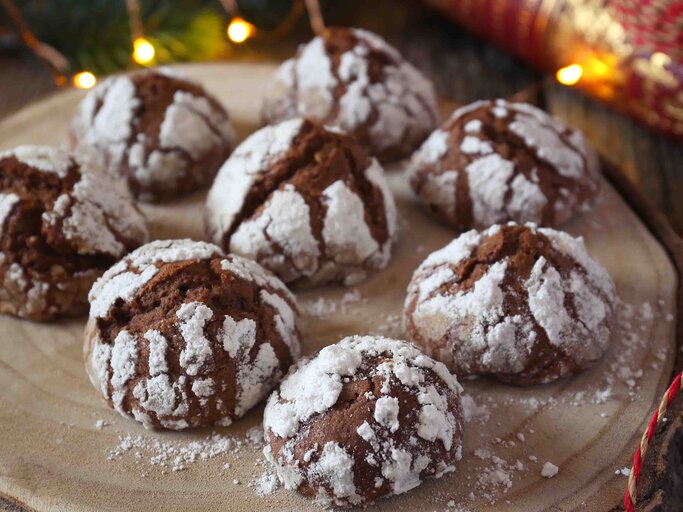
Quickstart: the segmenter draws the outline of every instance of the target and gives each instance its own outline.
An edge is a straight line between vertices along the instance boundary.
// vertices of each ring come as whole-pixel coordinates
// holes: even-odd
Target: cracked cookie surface
[[[445,247],[431,254],[415,272],[409,285],[404,310],[404,326],[409,337],[428,354],[443,362],[458,375],[489,375],[507,382],[523,385],[549,382],[592,366],[607,349],[616,299],[614,283],[605,269],[588,255],[583,240],[553,229],[512,223],[504,226],[495,225],[483,232],[471,231],[464,233]]]
[[[472,228],[482,229],[494,224],[512,221],[521,223],[530,222],[546,226],[558,226],[580,212],[589,209],[600,191],[600,166],[597,153],[579,131],[571,129],[545,112],[529,104],[486,100],[473,103],[455,110],[450,119],[440,128],[434,131],[413,156],[409,168],[411,186],[427,209],[441,221],[461,230]]]
[[[299,362],[270,397],[264,413],[265,456],[275,467],[279,477],[286,487],[313,498],[323,506],[354,506],[370,503],[385,496],[403,493],[419,485],[427,477],[438,477],[453,470],[462,453],[462,419],[461,388],[457,380],[444,365],[424,355],[410,343],[374,336],[352,336],[323,349],[313,358]]]
[[[266,93],[263,111],[266,122],[274,123],[287,119],[305,117],[339,128],[354,136],[365,150],[383,162],[395,160],[408,156],[422,142],[437,123],[436,98],[432,84],[411,64],[406,61],[396,50],[375,34],[364,30],[349,28],[328,28],[325,33],[299,48],[296,56],[281,65]]]
[[[0,311],[36,320],[47,320],[60,317],[81,315],[87,313],[87,293],[95,279],[117,260],[147,240],[148,234],[145,220],[125,186],[113,180],[102,170],[80,162],[63,150],[39,146],[21,146],[0,154]]]
[[[208,195],[206,217],[207,230],[211,239],[225,250],[256,260],[287,282],[314,284],[328,282],[355,283],[388,264],[397,223],[394,199],[386,181],[383,169],[375,159],[367,157],[351,137],[307,120],[294,119],[260,129],[241,144],[221,169]]]
[[[214,425],[227,425],[242,416],[270,392],[300,353],[297,309],[295,299],[281,281],[254,262],[234,255],[224,255],[220,248],[212,244],[187,240],[154,241],[138,249],[112,267],[95,284],[90,293],[90,316],[85,335],[86,368],[92,382],[111,406],[124,416],[132,417],[148,428],[181,429]]]
[[[96,160],[114,175],[125,179],[134,195],[143,201],[163,201],[191,193],[208,185],[234,146],[235,134],[226,111],[217,100],[196,83],[164,71],[141,71],[108,79],[87,95],[81,103],[71,126],[71,147],[83,155]]]

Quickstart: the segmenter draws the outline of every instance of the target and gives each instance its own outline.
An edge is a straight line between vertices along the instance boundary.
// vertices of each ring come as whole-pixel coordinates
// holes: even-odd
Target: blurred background
[[[458,104],[481,98],[505,97],[535,103],[583,131],[607,158],[621,167],[638,188],[665,213],[677,232],[683,234],[683,1],[671,0],[355,0],[0,0],[0,119],[25,105],[64,87],[92,88],[104,75],[142,67],[185,62],[215,61],[232,62],[281,61],[293,55],[298,45],[314,36],[308,9],[318,7],[325,24],[367,28],[383,36],[434,81],[439,95]]]

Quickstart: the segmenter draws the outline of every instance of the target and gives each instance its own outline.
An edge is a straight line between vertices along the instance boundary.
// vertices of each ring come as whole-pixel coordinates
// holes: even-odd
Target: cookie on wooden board
[[[512,221],[521,223],[530,222],[553,227],[561,225],[579,212],[589,209],[600,191],[600,166],[597,153],[581,132],[570,128],[547,113],[529,104],[499,100],[478,101],[456,110],[444,125],[433,132],[411,159],[409,174],[411,186],[427,209],[441,221],[461,230],[473,228],[482,229],[497,223]]]
[[[142,201],[162,201],[189,194],[208,185],[233,148],[236,136],[224,107],[199,84],[164,70],[146,70],[106,79],[83,99],[71,126],[70,141],[73,149],[84,156],[97,160],[113,174],[127,180],[132,193]]]
[[[285,119],[306,117],[340,128],[355,137],[363,148],[383,162],[407,157],[424,140],[437,124],[436,97],[432,83],[380,37],[365,30],[350,28],[328,28],[325,33],[299,48],[296,56],[284,62],[279,68],[265,94],[263,114],[266,123],[276,123]]]
[[[439,477],[454,470],[462,451],[462,419],[461,388],[457,380],[444,365],[424,355],[410,343],[374,336],[352,336],[323,349],[313,358],[299,362],[270,397],[264,412],[264,430],[267,443],[264,452],[287,489],[297,490],[325,506],[350,506],[366,504],[385,496],[400,494],[416,487],[427,477]]]
[[[555,229],[512,224],[495,225],[483,232],[473,230],[463,234],[445,247],[431,254],[415,272],[409,285],[404,310],[404,325],[407,335],[424,351],[444,363],[457,375],[490,375],[503,381],[522,385],[546,383],[590,367],[602,356],[608,346],[616,296],[614,283],[605,269],[589,256],[582,240]]]
[[[87,312],[87,294],[94,281],[112,264],[127,253],[147,241],[148,233],[145,220],[124,184],[111,179],[103,170],[81,162],[63,150],[44,146],[20,146],[13,150],[0,153],[0,312],[37,320],[82,315]]]
[[[86,368],[92,382],[111,406],[124,416],[132,417],[148,428],[181,429],[214,425],[226,425],[241,417],[270,392],[300,353],[297,309],[295,299],[281,281],[254,262],[234,255],[225,255],[216,245],[188,240],[154,241],[138,249],[112,267],[95,284],[90,293],[90,316],[85,335]]]
[[[250,136],[238,147],[221,169],[208,195],[206,217],[207,230],[210,238],[227,252],[232,252],[255,260],[275,273],[286,282],[315,284],[330,282],[354,284],[388,264],[396,229],[396,207],[381,166],[375,159],[367,156],[351,137],[308,120],[294,119],[263,128]]]

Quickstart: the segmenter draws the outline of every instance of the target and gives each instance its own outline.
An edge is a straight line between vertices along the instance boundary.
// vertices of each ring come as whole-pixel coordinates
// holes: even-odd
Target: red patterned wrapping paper
[[[579,64],[583,70],[581,78],[574,86],[643,122],[649,127],[683,141],[683,0],[423,0],[469,30],[520,57],[539,69],[553,71],[571,64]]]

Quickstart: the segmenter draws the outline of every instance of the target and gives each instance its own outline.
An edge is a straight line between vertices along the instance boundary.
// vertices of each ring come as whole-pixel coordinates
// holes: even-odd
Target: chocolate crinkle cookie
[[[13,150],[0,153],[0,312],[36,320],[44,320],[85,314],[87,310],[87,294],[94,281],[114,262],[147,240],[148,234],[145,220],[125,186],[112,180],[103,170],[80,162],[63,150],[38,146],[20,146]]]
[[[548,228],[510,224],[504,226],[494,225],[484,232],[468,231],[443,248],[433,253],[419,266],[409,284],[404,313],[404,324],[409,337],[427,353],[440,360],[459,376],[475,374],[493,376],[503,381],[521,385],[546,383],[590,367],[603,355],[609,343],[611,323],[615,305],[615,287],[607,271],[588,255],[582,239]]]
[[[370,273],[387,266],[396,229],[396,207],[382,168],[375,159],[367,156],[351,137],[309,121],[296,119],[263,128],[252,135],[239,146],[221,169],[209,193],[207,201],[207,228],[211,239],[226,251],[236,253],[257,261],[287,282],[315,284],[326,282],[357,283]]]
[[[111,406],[124,416],[132,417],[148,428],[180,429],[213,425],[227,425],[243,415],[269,393],[300,353],[296,303],[294,298],[281,281],[254,262],[232,255],[225,255],[213,244],[188,240],[154,241],[138,249],[112,267],[94,285],[89,296],[91,308],[85,336],[86,367],[92,382]]]
[[[410,343],[373,336],[352,336],[323,349],[312,359],[302,361],[294,367],[269,399],[264,414],[265,456],[275,467],[279,478],[287,489],[296,490],[325,506],[349,506],[369,503],[385,496],[400,494],[416,487],[427,477],[439,477],[454,470],[461,457],[462,421],[461,388],[457,380],[444,365],[424,355]]]
[[[444,125],[432,133],[412,158],[410,166],[410,180],[412,187],[426,207],[440,220],[459,229],[482,229],[497,223],[512,221],[521,223],[532,222],[547,226],[558,226],[592,205],[600,190],[600,167],[598,155],[581,133],[568,127],[542,110],[526,103],[511,103],[500,99],[493,101],[478,101],[456,110]]]
[[[380,37],[368,31],[350,28],[331,28],[299,49],[296,56],[281,65],[266,93],[263,114],[267,123],[274,123],[290,118],[305,117],[338,127],[356,137],[362,147],[381,161],[395,160],[410,155],[435,127],[437,123],[436,96],[431,82]]]
[[[143,201],[161,201],[188,194],[208,185],[234,146],[235,135],[226,111],[216,99],[205,91],[201,85],[163,71],[141,71],[108,79],[87,95],[80,105],[71,127],[71,146],[85,157],[96,159],[113,174],[127,180],[132,193]]]

